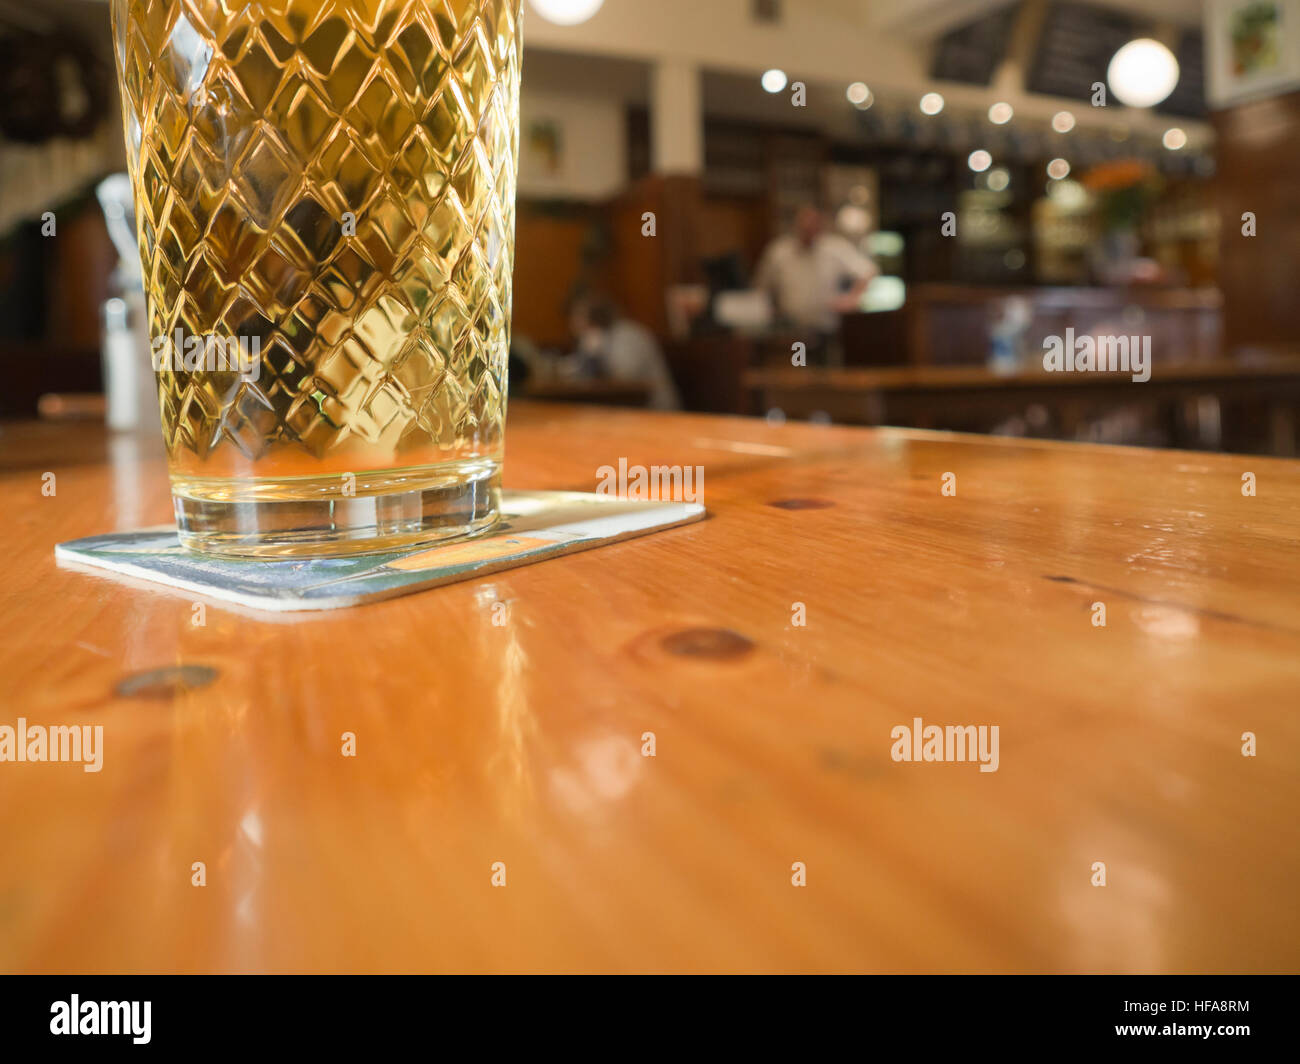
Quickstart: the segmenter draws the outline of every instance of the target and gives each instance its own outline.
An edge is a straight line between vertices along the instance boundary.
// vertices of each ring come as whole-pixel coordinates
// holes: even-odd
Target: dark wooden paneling
[[[88,198],[72,208],[59,210],[53,258],[48,264],[46,299],[46,339],[54,346],[97,351],[100,345],[102,306],[111,293],[110,276],[119,259],[97,202]]]
[[[1300,335],[1300,300],[1297,296],[1297,279],[1300,275],[1300,109],[1300,92],[1248,103],[1213,113],[1218,155],[1216,197],[1221,217],[1219,283],[1225,299],[1224,318],[1226,342],[1230,349],[1245,346],[1272,346],[1295,342]],[[1242,214],[1249,211],[1256,215],[1257,236],[1242,235]]]
[[[545,213],[521,205],[517,220],[517,241],[513,295],[513,328],[516,336],[528,338],[540,346],[567,349],[570,341],[570,329],[566,311],[568,301],[583,274],[584,250],[599,210],[563,214]]]
[[[661,337],[667,336],[665,293],[670,286],[701,281],[700,238],[703,199],[700,179],[692,176],[654,176],[635,183],[610,205],[610,250],[608,273],[604,286],[631,318],[644,324]],[[643,235],[643,217],[649,211],[655,215],[655,237]]]
[[[0,389],[0,418],[33,417],[37,414],[39,397],[47,393],[89,394],[102,391],[103,385],[100,353],[96,347],[67,348],[51,346],[48,342],[11,343],[0,341],[0,370],[4,375],[4,387]]]

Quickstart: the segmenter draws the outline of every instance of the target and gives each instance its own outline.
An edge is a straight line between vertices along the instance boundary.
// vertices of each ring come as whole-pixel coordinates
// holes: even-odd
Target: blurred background
[[[1295,455],[1300,384],[1300,0],[526,0],[511,395],[854,424],[890,424],[1028,436]],[[0,417],[100,417],[126,428],[141,417],[138,385],[118,378],[139,314],[138,274],[118,264],[132,240],[118,175],[126,165],[104,0],[0,1]],[[1151,381],[1135,384],[1130,374],[1042,373],[1044,336],[1077,335],[1151,337]]]

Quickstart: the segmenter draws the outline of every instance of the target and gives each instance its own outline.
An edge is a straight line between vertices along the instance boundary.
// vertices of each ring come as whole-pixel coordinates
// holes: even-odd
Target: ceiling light
[[[945,103],[944,98],[938,93],[931,92],[924,95],[920,101],[920,108],[922,112],[928,115],[936,115],[942,111]]]
[[[987,170],[990,166],[992,162],[992,158],[989,152],[983,149],[979,149],[972,152],[968,158],[968,165],[971,170],[978,173]]]
[[[1160,42],[1147,38],[1141,38],[1124,45],[1115,54],[1108,67],[1107,80],[1113,93],[1123,103],[1134,108],[1146,108],[1154,106],[1167,98],[1177,85],[1179,77],[1179,65],[1173,53]]]
[[[1071,112],[1067,111],[1059,111],[1052,117],[1052,126],[1055,131],[1062,134],[1070,132],[1074,128],[1076,120]]]
[[[864,83],[859,81],[849,85],[846,94],[848,101],[858,108],[864,110],[870,107],[874,101],[874,97],[868,86]]]
[[[1183,129],[1176,127],[1172,127],[1165,132],[1162,139],[1163,146],[1170,150],[1178,150],[1186,146],[1188,137]]]
[[[997,102],[990,107],[988,113],[989,120],[995,124],[1003,125],[1010,121],[1014,114],[1013,109],[1010,105],[1004,102]]]
[[[602,6],[604,0],[531,0],[532,5],[540,16],[551,23],[563,26],[577,25],[590,19]]]
[[[1056,180],[1061,180],[1065,178],[1069,175],[1071,169],[1068,161],[1062,158],[1055,158],[1047,165],[1047,172],[1050,177]]]
[[[786,73],[779,69],[769,69],[762,75],[761,84],[764,90],[773,94],[781,92],[788,85],[788,79]]]

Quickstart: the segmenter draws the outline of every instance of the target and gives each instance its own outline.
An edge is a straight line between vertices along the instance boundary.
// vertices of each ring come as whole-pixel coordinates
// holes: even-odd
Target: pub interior
[[[1295,454],[1297,338],[1295,192],[1300,101],[1295,19],[1287,6],[1172,0],[1090,3],[915,0],[670,0],[654,5],[553,0],[526,8],[528,39],[522,96],[511,393],[531,397],[852,424],[888,424],[1008,435],[1285,455]],[[95,187],[124,168],[104,2],[61,0],[38,9],[6,0],[0,11],[5,50],[0,219],[0,362],[7,382],[0,415],[85,416],[106,388],[105,349],[137,313]],[[763,258],[794,231],[800,211],[816,211],[817,243],[851,248],[871,280],[832,276],[821,322],[782,303],[793,296]],[[1127,372],[1043,374],[1046,339],[1116,335],[1150,347],[1149,380]],[[582,303],[594,302],[629,328],[622,337],[645,357],[584,357]],[[1111,65],[1121,46],[1156,41],[1128,67]],[[62,240],[42,235],[44,212],[56,213]]]
[[[142,0],[0,0],[0,973],[617,973],[1274,974],[1300,971],[1299,704],[1300,0]],[[1065,1038],[1123,1019],[1118,990],[1024,983],[1006,992],[876,987],[863,1009],[900,1030],[1029,1032],[1021,1021],[988,1027],[1014,997]],[[151,367],[150,316],[256,303],[271,346],[261,393],[223,366]],[[143,97],[156,109],[140,149],[147,306],[127,156]],[[241,1016],[280,996],[228,985],[172,1004]],[[47,763],[59,728],[85,737],[83,766]],[[359,172],[373,212],[352,217],[341,189]],[[1227,983],[1203,990],[1218,1001],[1259,993]]]

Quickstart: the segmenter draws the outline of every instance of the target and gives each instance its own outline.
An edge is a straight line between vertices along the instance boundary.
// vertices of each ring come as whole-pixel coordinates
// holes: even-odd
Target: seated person
[[[611,301],[596,295],[583,295],[571,305],[570,324],[578,343],[574,356],[585,375],[610,380],[645,383],[649,391],[648,407],[661,410],[678,410],[681,406],[676,386],[654,335],[645,327],[620,315]]]

